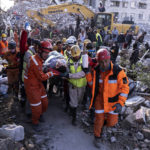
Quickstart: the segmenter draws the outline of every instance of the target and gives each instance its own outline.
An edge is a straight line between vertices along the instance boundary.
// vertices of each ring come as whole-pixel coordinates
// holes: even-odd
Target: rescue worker
[[[66,113],[69,109],[69,100],[70,102],[69,91],[68,80],[64,80],[64,98],[66,106],[65,107],[65,111]],[[64,52],[64,56],[66,60],[70,59],[71,57],[71,47],[76,43],[74,42],[77,42],[72,39],[68,38],[66,41],[66,50]]]
[[[8,47],[9,51],[7,51],[4,55],[3,59],[6,59],[8,62],[7,71],[8,83],[9,87],[8,92],[12,94],[13,94],[13,96],[14,100],[18,100],[19,83],[19,57],[20,57],[18,52],[16,50],[16,42],[12,41],[11,41],[8,43]]]
[[[1,36],[2,40],[0,42],[0,57],[2,54],[3,56],[5,52],[6,53],[8,50],[8,45],[7,36],[4,32]]]
[[[71,57],[72,58],[68,59],[68,64],[69,74],[67,75],[69,79],[69,92],[70,100],[69,105],[70,103],[70,108],[72,116],[72,125],[76,125],[76,113],[78,105],[83,99],[84,94],[87,82],[86,80],[84,71],[82,69],[82,62],[81,51],[79,47],[80,46],[75,45],[71,47]]]
[[[31,56],[29,64],[27,66],[24,76],[25,92],[26,90],[27,99],[29,100],[32,112],[32,126],[35,131],[40,131],[39,121],[43,121],[43,119],[42,115],[47,109],[48,105],[48,101],[46,91],[42,82],[55,75],[58,73],[52,72],[43,73],[42,68],[43,64],[43,60],[46,60],[49,52],[51,51],[51,49],[47,44],[47,47],[43,47],[36,49],[37,52],[38,53],[32,56]],[[44,45],[42,43],[46,41],[42,41],[40,45]]]
[[[61,41],[57,41],[56,43],[57,49],[57,51],[63,55],[64,53],[62,47],[62,42]]]
[[[86,73],[86,77],[89,85],[91,85],[92,89],[92,95],[90,107],[91,108],[94,102],[95,106],[95,115],[94,130],[94,134],[95,138],[94,139],[94,143],[97,148],[100,148],[101,132],[102,129],[104,125],[105,120],[106,121],[106,125],[107,127],[111,127],[117,124],[118,122],[118,115],[121,111],[127,98],[129,92],[129,88],[128,84],[129,82],[124,70],[117,65],[113,65],[113,64],[110,60],[110,53],[106,50],[108,49],[99,49],[97,53],[97,64],[98,64],[95,68],[93,74],[93,78],[91,73],[90,72]]]
[[[23,65],[22,78],[22,82],[23,80],[21,92],[22,97],[20,102],[21,102],[22,107],[24,107],[26,102],[26,96],[24,88],[24,75],[27,65],[30,61],[30,58],[31,56],[36,54],[36,49],[38,49],[40,45],[40,41],[39,40],[35,40],[30,38],[28,38],[27,42],[29,46],[30,44],[29,48],[25,53],[23,60]],[[26,114],[30,114],[30,112],[30,111],[28,111],[29,109],[25,109],[29,112]],[[27,107],[27,104],[26,105]]]
[[[116,62],[117,57],[119,52],[119,47],[117,42],[114,42],[110,49],[112,50],[110,52],[111,56],[111,60],[114,65]]]
[[[67,39],[66,42],[66,50],[64,52],[64,56],[66,59],[67,61],[71,56],[71,48],[74,44],[74,40],[70,39]]]
[[[141,42],[139,43],[143,43],[145,37],[147,33],[148,32],[143,32],[142,34],[138,36],[136,41]]]
[[[113,42],[117,42],[117,37],[118,39],[119,32],[115,26],[114,29],[112,31],[112,36]]]
[[[102,35],[101,37],[100,32],[99,34],[97,30],[94,31],[96,38],[96,50],[98,50],[102,44],[103,43],[102,39]]]

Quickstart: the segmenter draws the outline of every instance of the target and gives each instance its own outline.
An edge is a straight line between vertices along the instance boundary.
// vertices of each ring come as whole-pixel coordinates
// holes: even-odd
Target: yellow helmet
[[[81,51],[78,45],[73,45],[71,48],[71,56],[73,57],[80,56],[81,52]]]
[[[4,32],[1,36],[2,38],[6,38],[7,36]]]
[[[62,40],[63,43],[66,43],[66,40],[68,39],[64,38]]]
[[[92,43],[91,42],[89,39],[85,39],[84,42],[85,47],[88,43]]]

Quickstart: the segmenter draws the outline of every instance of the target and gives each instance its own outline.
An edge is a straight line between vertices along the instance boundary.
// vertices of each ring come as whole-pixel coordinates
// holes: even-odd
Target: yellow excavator
[[[69,13],[81,14],[86,20],[89,19],[94,19],[95,26],[97,29],[101,29],[108,30],[112,31],[115,26],[118,30],[120,34],[120,32],[126,33],[129,29],[133,30],[135,34],[137,34],[139,29],[139,27],[133,24],[115,24],[114,21],[114,17],[113,13],[109,13],[103,12],[95,13],[91,10],[85,6],[80,4],[74,3],[76,4],[71,3],[67,3],[67,4],[54,5],[50,5],[50,6],[46,8],[42,8],[38,11],[33,10],[29,10],[27,11],[27,15],[41,25],[44,23],[45,23],[51,26],[51,27],[55,26],[55,23],[54,23],[50,20],[46,18],[46,15],[61,14],[66,13],[71,14]]]

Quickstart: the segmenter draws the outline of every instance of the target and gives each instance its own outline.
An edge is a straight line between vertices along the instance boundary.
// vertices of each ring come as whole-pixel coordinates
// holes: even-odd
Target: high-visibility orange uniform
[[[8,41],[0,41],[0,55],[2,55],[8,51]]]
[[[106,119],[107,123],[106,125],[109,126],[114,126],[118,121],[118,113],[114,113],[115,108],[111,108],[117,103],[120,103],[123,107],[129,92],[129,88],[128,84],[129,82],[127,77],[123,69],[116,65],[113,65],[111,62],[111,65],[110,70],[103,72],[100,71],[99,66],[96,67],[93,73],[93,78],[91,73],[88,73],[86,76],[88,83],[88,84],[92,86],[92,96],[90,108],[92,107],[94,101],[95,103],[95,115],[94,130],[94,134],[96,137],[100,137],[102,127],[103,127],[105,119]]]
[[[46,80],[52,76],[53,76],[53,73],[51,72],[49,72],[45,74],[42,70],[43,61],[37,54],[32,56],[31,55],[30,62],[26,68],[26,70],[24,76],[24,81],[25,89],[27,97],[28,101],[29,100],[32,112],[32,123],[34,124],[38,124],[39,120],[41,114],[47,110],[48,105],[48,101],[46,92],[44,87],[42,81]]]
[[[9,51],[5,53],[3,58],[7,60],[8,62],[7,73],[8,79],[8,83],[10,86],[16,84],[18,84],[19,80],[19,57],[18,52],[12,53]],[[18,89],[14,89],[17,90],[19,89],[17,88],[19,87],[15,87]],[[15,91],[17,92],[19,91]]]

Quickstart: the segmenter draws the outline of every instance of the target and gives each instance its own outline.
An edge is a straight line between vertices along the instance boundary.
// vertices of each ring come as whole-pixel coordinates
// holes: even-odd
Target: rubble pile
[[[3,21],[6,27],[8,26],[13,27],[15,25],[20,26],[26,22],[29,22],[32,26],[35,23],[39,22],[37,19],[37,22],[28,17],[26,13],[27,10],[31,10],[40,11],[40,9],[45,8],[46,8],[51,5],[55,5],[57,4],[52,1],[46,0],[39,0],[35,1],[21,1],[16,4],[5,13],[4,12],[3,17],[2,15]],[[69,27],[70,25],[74,25],[72,26],[75,27],[76,21],[76,15],[74,14],[55,14],[51,15],[45,15],[44,17],[49,20],[50,20],[55,24],[58,29],[62,29],[65,27],[63,26]],[[83,19],[81,21],[81,25],[85,26],[83,25],[87,23],[89,23]],[[49,25],[43,22],[42,24],[45,28],[46,27]],[[91,7],[88,8],[92,9]],[[82,15],[79,16],[82,18],[84,18],[80,16]],[[93,11],[95,11],[94,8]],[[60,1],[59,3],[61,4]]]
[[[116,126],[112,128],[104,127],[102,134],[102,141],[112,145],[113,148],[117,143],[120,144],[120,149],[137,150],[146,150],[150,149],[150,98],[148,97],[134,96],[133,97],[128,99],[125,104],[125,107],[123,107],[121,115],[119,117],[119,122]],[[80,120],[81,126],[86,133],[89,134],[93,135],[93,124],[92,126],[89,117],[90,119],[90,113],[87,109],[82,112],[78,113],[78,120]]]

